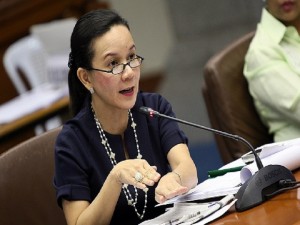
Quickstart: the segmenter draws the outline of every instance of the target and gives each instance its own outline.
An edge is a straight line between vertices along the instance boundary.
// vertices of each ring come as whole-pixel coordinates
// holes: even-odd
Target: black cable
[[[300,183],[300,181],[285,180],[281,180],[280,182],[279,180],[279,185],[285,187],[286,186],[295,185]]]
[[[264,195],[269,198],[270,198],[276,195],[285,191],[290,190],[297,188],[299,188],[300,186],[300,181],[285,180],[281,180],[280,182],[279,180],[279,185],[282,186],[284,186],[284,188],[282,188],[270,194],[269,194]]]

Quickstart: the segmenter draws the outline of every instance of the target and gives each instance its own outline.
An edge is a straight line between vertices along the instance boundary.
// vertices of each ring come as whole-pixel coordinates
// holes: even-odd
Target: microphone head
[[[155,112],[152,108],[144,106],[142,106],[139,108],[139,112],[140,112],[152,117],[154,116],[158,116],[160,115],[156,110]]]
[[[139,109],[140,112],[145,114],[149,115],[152,109],[148,107],[143,106],[142,105]]]

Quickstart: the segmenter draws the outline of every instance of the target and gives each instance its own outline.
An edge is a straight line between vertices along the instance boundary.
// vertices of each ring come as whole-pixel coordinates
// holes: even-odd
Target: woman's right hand
[[[113,177],[117,181],[121,184],[128,184],[136,186],[136,187],[142,189],[146,189],[148,185],[149,186],[153,186],[156,182],[158,182],[161,176],[156,170],[157,170],[156,166],[150,166],[146,160],[142,159],[130,159],[119,162],[113,169],[112,169],[110,173]]]

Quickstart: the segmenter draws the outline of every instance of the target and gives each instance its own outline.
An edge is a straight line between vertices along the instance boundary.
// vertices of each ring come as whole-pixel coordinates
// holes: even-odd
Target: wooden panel
[[[0,154],[4,152],[10,148],[34,136],[35,136],[34,127],[38,124],[43,124],[45,121],[53,116],[59,115],[64,122],[70,118],[69,107],[69,97],[64,97],[48,107],[43,108],[32,113],[24,116],[10,123],[6,124],[0,124]]]

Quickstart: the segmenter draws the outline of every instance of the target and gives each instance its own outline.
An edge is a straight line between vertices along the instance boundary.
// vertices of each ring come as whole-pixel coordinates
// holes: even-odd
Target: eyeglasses
[[[111,73],[115,75],[121,74],[125,69],[125,68],[127,65],[132,68],[136,68],[140,66],[142,63],[144,59],[143,57],[137,55],[135,58],[129,60],[127,63],[115,65],[111,70],[105,70],[93,68],[89,68],[86,70],[94,70],[109,73]]]

